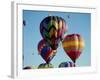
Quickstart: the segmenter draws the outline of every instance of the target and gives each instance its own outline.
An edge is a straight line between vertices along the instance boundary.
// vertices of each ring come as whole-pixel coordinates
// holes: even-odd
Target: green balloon
[[[50,64],[43,63],[39,65],[38,68],[39,69],[44,69],[49,68],[53,68],[53,65],[49,63]]]

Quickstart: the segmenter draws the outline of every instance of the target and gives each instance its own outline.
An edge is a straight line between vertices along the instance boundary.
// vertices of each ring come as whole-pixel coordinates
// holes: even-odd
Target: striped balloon
[[[66,35],[63,41],[62,42],[63,48],[68,56],[69,56],[75,64],[76,60],[80,55],[84,47],[84,41],[82,37],[78,34],[69,34],[71,35]]]
[[[69,62],[62,62],[59,66],[59,68],[64,67],[75,67],[75,64],[73,62],[67,61]]]
[[[67,29],[65,21],[63,18],[56,16],[49,16],[45,18],[44,18],[40,24],[40,32],[43,38],[44,39],[45,39],[52,49],[55,50],[57,49],[60,41],[61,40],[63,39],[64,34],[67,30],[66,27]]]

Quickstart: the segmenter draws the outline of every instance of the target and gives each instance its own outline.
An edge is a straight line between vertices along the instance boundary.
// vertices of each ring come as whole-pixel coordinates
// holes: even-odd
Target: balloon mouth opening
[[[76,60],[73,60],[74,65],[76,62]]]

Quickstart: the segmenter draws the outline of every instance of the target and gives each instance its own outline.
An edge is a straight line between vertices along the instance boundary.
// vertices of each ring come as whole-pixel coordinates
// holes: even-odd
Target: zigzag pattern
[[[45,23],[44,25],[45,21],[43,20],[40,25],[40,31],[44,38],[52,39],[53,37],[49,35],[51,35],[50,31],[53,30],[57,32],[54,33],[57,33],[56,39],[58,36],[59,38],[58,32],[59,30],[60,29],[57,30],[57,27],[60,25],[56,25],[50,22],[54,21],[52,22],[59,22],[56,20],[57,21],[51,20],[53,21],[48,22],[48,27]],[[60,27],[63,28],[63,27],[64,26]],[[61,28],[61,30],[62,30],[62,29]]]
[[[50,17],[46,17],[45,20],[44,18],[40,24],[40,32],[42,36],[52,48],[53,49],[57,49],[57,44],[59,44],[60,40],[61,40],[63,35],[64,35],[64,31],[65,27],[63,24],[64,24],[65,20],[60,17],[56,16],[48,16]]]
[[[53,27],[56,31],[57,30],[54,24],[46,26],[43,26],[42,22],[40,25],[41,29],[40,27],[41,30],[44,29],[48,32],[50,32],[50,31]]]
[[[47,38],[51,39],[52,37],[51,35],[51,38],[49,33],[52,29],[57,30],[53,27],[52,27],[48,30],[47,31],[44,27],[43,30],[42,34],[46,36]],[[57,32],[57,31],[56,30],[56,32]]]

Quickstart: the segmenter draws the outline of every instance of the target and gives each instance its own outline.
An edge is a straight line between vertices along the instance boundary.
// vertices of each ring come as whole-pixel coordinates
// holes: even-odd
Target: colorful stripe
[[[85,45],[84,46],[84,41],[80,35],[78,34],[73,34],[65,36],[64,41],[63,39],[62,45],[66,53],[67,55],[68,53],[68,55],[72,60],[74,63],[76,60],[80,55]]]
[[[83,48],[84,47],[84,43],[83,42],[75,41],[67,41],[69,42],[65,41],[67,42],[63,42],[63,47],[66,48],[76,47],[74,48],[78,47]]]

